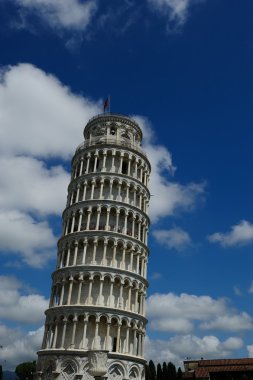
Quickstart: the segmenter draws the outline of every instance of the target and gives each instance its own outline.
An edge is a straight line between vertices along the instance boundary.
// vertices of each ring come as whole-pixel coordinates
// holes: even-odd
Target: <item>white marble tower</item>
[[[145,300],[148,283],[146,278],[148,257],[147,238],[149,223],[147,212],[150,195],[148,188],[150,172],[150,163],[141,148],[142,132],[135,120],[119,114],[106,113],[97,116],[90,120],[84,130],[85,141],[78,147],[72,160],[72,177],[68,189],[67,205],[63,213],[63,233],[58,243],[58,256],[56,269],[52,275],[52,290],[50,304],[46,312],[45,331],[41,350],[38,352],[37,379],[56,380],[93,379],[89,372],[88,355],[90,351],[108,351],[107,371],[106,376],[111,380],[136,379],[140,380],[144,378],[144,367],[143,348],[146,322],[145,313]]]

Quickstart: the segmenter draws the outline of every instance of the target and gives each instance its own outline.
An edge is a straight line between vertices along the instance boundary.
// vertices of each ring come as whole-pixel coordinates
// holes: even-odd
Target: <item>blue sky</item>
[[[89,118],[102,111],[103,100],[110,94],[112,111],[135,116],[144,130],[145,138],[143,145],[150,158],[153,170],[151,184],[152,201],[150,211],[153,222],[149,235],[150,257],[149,263],[148,324],[146,344],[146,359],[172,361],[179,365],[186,356],[195,358],[244,357],[253,356],[253,316],[252,309],[253,291],[252,258],[253,236],[252,199],[253,188],[252,171],[253,153],[252,104],[253,80],[252,1],[219,0],[89,0],[0,0],[0,11],[0,254],[1,273],[0,284],[0,360],[6,370],[25,360],[32,360],[42,340],[44,311],[47,307],[51,284],[51,273],[55,268],[56,244],[61,232],[61,212],[65,206],[71,159],[77,145],[82,142],[83,127]]]

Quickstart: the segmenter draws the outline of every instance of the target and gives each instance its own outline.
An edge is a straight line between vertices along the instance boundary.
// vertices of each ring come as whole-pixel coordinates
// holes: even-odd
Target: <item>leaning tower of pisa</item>
[[[88,122],[84,130],[84,142],[77,148],[72,161],[72,175],[68,190],[67,204],[62,216],[63,222],[63,231],[58,243],[58,250],[56,270],[52,273],[52,289],[49,307],[46,311],[45,331],[41,349],[38,353],[36,378],[43,380],[72,380],[76,379],[91,380],[97,373],[90,370],[92,354],[96,354],[98,358],[106,357],[106,376],[110,380],[136,379],[140,380],[144,378],[144,364],[143,349],[146,322],[145,313],[145,300],[148,283],[146,278],[148,255],[147,238],[149,223],[147,212],[150,195],[148,188],[150,172],[150,164],[145,154],[141,148],[142,132],[138,124],[133,119],[119,114],[105,113],[95,117]]]

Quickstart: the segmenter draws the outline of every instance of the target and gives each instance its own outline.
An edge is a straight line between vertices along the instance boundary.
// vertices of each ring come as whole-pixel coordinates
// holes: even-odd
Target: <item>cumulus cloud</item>
[[[153,234],[158,243],[163,245],[170,249],[174,249],[180,251],[184,249],[190,245],[191,243],[191,239],[188,233],[180,228],[179,227],[175,227],[169,230],[155,230],[154,229]]]
[[[1,285],[0,290],[0,318],[18,322],[27,323],[41,323],[44,319],[44,310],[48,308],[49,301],[42,296],[38,294],[24,294],[24,285],[14,277],[6,276],[0,276],[0,281]],[[5,331],[9,331],[7,328]]]
[[[94,14],[97,9],[97,0],[88,0],[84,1],[74,0],[13,0],[22,9],[36,14],[41,20],[52,28],[57,29],[61,29],[75,31],[84,31],[90,23],[91,20]]]
[[[249,293],[253,293],[253,280],[251,284],[251,285],[248,291]]]
[[[12,221],[16,224],[17,230],[10,229],[7,235],[10,239],[10,233],[20,241],[18,252],[26,263],[34,266],[46,261],[49,256],[48,251],[54,243],[54,237],[45,219],[47,215],[58,214],[62,211],[66,197],[66,192],[69,176],[63,165],[63,160],[70,160],[76,146],[81,142],[82,128],[90,118],[100,112],[101,102],[96,102],[82,96],[74,94],[56,78],[29,64],[20,64],[2,70],[0,78],[0,165],[0,221],[7,217],[8,227]],[[144,147],[148,154],[152,165],[151,187],[152,199],[150,211],[152,219],[156,221],[161,217],[175,214],[178,210],[189,211],[194,208],[204,193],[204,183],[194,183],[183,185],[170,181],[167,177],[172,176],[175,170],[170,153],[165,146],[155,145],[152,133],[152,129],[145,118],[137,118],[144,130]],[[2,243],[2,248],[14,252],[15,247],[4,239]],[[46,160],[51,158],[60,160],[60,164],[48,167]],[[26,228],[23,238],[20,231],[22,219]],[[36,243],[40,248],[40,256],[35,249]],[[34,231],[34,237],[29,233]],[[41,231],[43,239],[39,237]],[[29,234],[31,241],[29,246]]]
[[[201,338],[194,335],[189,334],[185,335],[179,335],[166,340],[153,340],[148,337],[145,340],[145,356],[147,359],[151,359],[157,362],[171,361],[177,365],[182,365],[182,358],[192,356],[193,352],[195,358],[203,357],[216,358],[228,357],[233,355],[233,351],[240,349],[243,345],[242,339],[235,337],[230,337],[223,341],[212,335],[203,337]]]
[[[231,331],[236,332],[253,329],[253,319],[245,312],[239,313],[230,307],[226,299],[214,299],[209,296],[199,296],[187,294],[182,294],[178,295],[171,293],[166,294],[156,293],[147,298],[147,312],[150,322],[151,329],[163,331],[187,333],[193,331],[197,324],[200,329],[211,330],[215,330],[220,329],[226,331]]]
[[[158,272],[153,272],[149,277],[153,280],[158,280],[162,278],[162,274]]]
[[[16,365],[19,363],[36,360],[36,352],[40,349],[43,336],[44,328],[42,327],[34,331],[30,331],[27,333],[21,333],[19,330],[15,331],[2,326],[5,331],[4,335],[5,337],[2,345],[3,347],[0,351],[0,362],[5,363],[4,369],[15,370]],[[1,324],[0,326],[0,337],[1,335]]]
[[[69,173],[60,165],[47,168],[44,162],[35,158],[22,156],[0,157],[0,186],[1,190],[0,197],[0,210],[4,211],[12,209],[23,211],[35,212],[41,215],[50,215],[54,214],[59,215],[62,211],[66,200],[67,192],[67,188],[70,178]]]
[[[251,357],[253,357],[253,345],[247,345],[248,356]]]
[[[226,315],[218,316],[213,320],[209,322],[205,322],[200,325],[201,328],[206,330],[211,329],[217,329],[231,331],[241,331],[248,330],[252,329],[253,325],[253,321],[251,316],[245,312],[235,315]]]
[[[174,31],[183,26],[188,19],[190,7],[197,4],[206,1],[204,0],[147,0],[151,8],[163,15],[168,19],[168,31]]]
[[[31,155],[34,157],[46,158],[51,157],[59,157],[63,159],[70,159],[74,152],[75,147],[80,143],[82,132],[82,128],[92,116],[96,115],[100,110],[99,104],[81,96],[73,94],[69,88],[65,86],[55,77],[46,73],[32,65],[28,64],[20,64],[16,66],[11,66],[2,71],[0,85],[0,121],[1,125],[0,136],[0,149],[3,155]]]
[[[64,161],[70,160],[75,148],[82,140],[82,128],[89,119],[99,112],[99,102],[94,102],[82,96],[76,95],[53,76],[46,73],[30,64],[20,64],[16,66],[5,67],[0,73],[0,198],[0,248],[3,253],[10,252],[17,255],[25,263],[34,267],[41,267],[55,254],[56,244],[56,238],[47,219],[47,215],[58,215],[62,212],[66,199],[69,174],[64,167]],[[58,160],[58,164],[51,165],[47,164],[52,157],[54,161]]]
[[[231,231],[226,233],[222,233],[218,232],[208,236],[208,240],[212,243],[217,243],[226,248],[227,247],[232,247],[248,245],[253,243],[253,224],[245,220],[241,220],[238,224],[231,227]]]
[[[30,216],[27,214],[15,210],[13,211],[0,211],[0,250],[3,252],[10,252],[19,256],[23,262],[33,267],[39,268],[47,262],[55,254],[56,244],[56,239],[47,221],[37,222]]]
[[[166,147],[156,144],[154,133],[147,119],[139,116],[134,116],[135,120],[139,123],[144,133],[143,149],[144,149],[151,163],[152,169],[149,187],[152,194],[149,211],[152,222],[157,222],[159,218],[173,215],[181,211],[188,212],[193,210],[199,202],[203,201],[205,190],[205,183],[194,183],[194,182],[184,185],[171,180],[176,169],[176,168],[173,164],[171,154]]]

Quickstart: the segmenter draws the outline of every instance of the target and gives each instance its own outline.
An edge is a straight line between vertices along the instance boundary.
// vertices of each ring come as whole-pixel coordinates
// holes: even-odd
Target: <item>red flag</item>
[[[109,96],[108,96],[105,101],[103,107],[105,113],[106,110],[109,106],[110,101]]]

